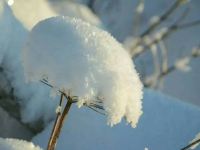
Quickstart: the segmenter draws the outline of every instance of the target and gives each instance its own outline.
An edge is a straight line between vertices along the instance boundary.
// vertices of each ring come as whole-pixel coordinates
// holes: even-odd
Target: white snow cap
[[[0,150],[42,150],[39,146],[35,146],[33,143],[22,140],[16,139],[6,139],[0,138]]]
[[[64,89],[66,91],[70,90],[71,94],[79,97],[78,105],[80,106],[84,103],[88,103],[93,102],[97,96],[103,97],[103,105],[108,117],[107,123],[112,126],[120,122],[123,117],[125,117],[128,123],[131,123],[132,127],[135,127],[142,113],[142,84],[134,67],[132,59],[126,50],[108,33],[79,19],[67,17],[53,17],[40,22],[34,27],[30,34],[25,48],[24,49],[23,64],[27,81],[38,81],[44,77],[48,77],[48,81],[60,89]]]

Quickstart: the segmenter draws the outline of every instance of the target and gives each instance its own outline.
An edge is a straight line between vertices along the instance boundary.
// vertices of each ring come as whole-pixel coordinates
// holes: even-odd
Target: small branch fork
[[[90,103],[84,103],[83,105],[100,114],[105,115],[105,114],[104,110],[105,111],[103,107],[103,98],[99,97],[96,97],[96,99],[91,101]],[[63,91],[59,89],[58,88],[58,92],[62,94],[60,95],[63,95],[67,100],[70,99],[72,100],[72,103],[77,103],[78,101],[78,96],[70,96]],[[51,88],[55,88],[55,86],[54,86],[50,83],[49,83],[47,79],[43,79],[39,81]]]
[[[63,101],[64,98],[66,98],[67,102],[65,106],[63,111],[59,111],[57,112],[57,116],[55,121],[54,124],[48,144],[47,149],[48,150],[55,150],[56,144],[60,134],[62,127],[63,127],[64,121],[67,116],[72,104],[78,102],[78,97],[76,96],[71,96],[69,92],[67,95],[66,93],[59,89],[58,90],[58,91],[61,95],[59,105],[58,107],[61,108]],[[105,113],[101,111],[104,111],[104,109],[102,105],[102,99],[99,97],[97,97],[96,100],[94,100],[88,104],[86,103],[82,104],[85,106],[86,106],[92,110],[103,115],[105,115]],[[56,87],[49,83],[47,79],[43,79],[39,81],[46,85],[50,87],[50,88],[54,88]]]

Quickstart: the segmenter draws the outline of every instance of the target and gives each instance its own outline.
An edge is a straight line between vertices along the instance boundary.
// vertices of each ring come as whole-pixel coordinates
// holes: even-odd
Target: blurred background
[[[54,16],[65,15],[82,19],[102,29],[107,31],[121,43],[130,54],[133,59],[136,68],[145,87],[156,90],[163,93],[195,106],[200,107],[200,19],[200,0],[112,0],[1,0],[0,11],[0,27],[6,29],[2,33],[11,38],[10,30],[15,26],[14,32],[20,32],[20,36],[29,32],[35,24],[44,19]],[[1,112],[12,116],[15,122],[19,122],[19,126],[14,126],[17,128],[22,128],[27,131],[27,135],[22,135],[27,139],[31,137],[36,132],[41,131],[40,120],[33,125],[24,124],[20,120],[20,105],[12,100],[16,98],[13,92],[14,89],[10,83],[12,76],[8,78],[2,66],[0,68],[0,80],[1,82],[0,89],[1,98],[7,98],[6,104],[0,100],[0,106],[3,108]],[[20,43],[20,38],[15,36],[18,41],[14,40],[10,43],[16,42]],[[2,126],[6,126],[9,124],[6,121]],[[18,135],[18,133],[7,133],[9,134]],[[4,41],[4,35],[0,39]],[[10,24],[3,24],[8,21]],[[1,66],[5,63],[3,60]],[[12,111],[8,110],[12,107]],[[0,135],[5,137],[8,135]],[[5,46],[2,43],[1,47]],[[20,126],[25,126],[25,128]]]
[[[138,0],[31,0],[27,1],[23,0],[7,0],[15,16],[23,25],[28,31],[39,21],[45,18],[57,15],[65,15],[80,18],[106,30],[114,36],[118,41],[122,43],[131,54],[145,86],[161,91],[169,95],[176,97],[180,100],[200,106],[200,91],[200,78],[200,58],[193,56],[192,52],[198,51],[200,43],[200,0],[156,0],[152,1]]]

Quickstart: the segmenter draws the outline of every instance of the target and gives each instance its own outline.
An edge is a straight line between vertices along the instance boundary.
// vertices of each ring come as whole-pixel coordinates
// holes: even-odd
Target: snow
[[[136,11],[139,15],[140,14],[144,11],[145,6],[144,5],[144,0],[140,0],[140,1],[136,9]]]
[[[1,0],[0,3],[0,24],[1,34],[5,36],[0,36],[0,63],[1,65],[4,55],[4,54],[8,45],[9,40],[8,36],[9,38],[11,34],[10,28],[11,24],[11,19],[10,17],[6,17],[8,16],[12,13],[11,12],[7,5],[4,3],[5,2]],[[5,30],[2,30],[3,29]]]
[[[14,4],[14,0],[8,0],[8,2],[7,2],[9,6],[12,6]]]
[[[146,146],[150,150],[179,150],[187,145],[189,140],[190,142],[200,130],[200,119],[199,121],[200,110],[199,108],[189,104],[184,103],[179,100],[172,98],[155,91],[145,89],[144,92],[143,109],[144,113],[141,117],[140,121],[138,124],[137,128],[131,128],[123,124],[119,124],[115,127],[111,128],[105,125],[104,120],[105,116],[97,116],[98,114],[86,108],[80,109],[76,109],[78,108],[73,106],[66,121],[57,144],[57,149],[62,149],[89,150],[93,150],[95,147],[95,150],[112,150],[110,149],[119,150],[144,150]],[[33,142],[39,145],[44,148],[46,147],[47,143],[53,124],[51,123],[45,130],[33,138]]]
[[[33,143],[17,139],[6,139],[0,138],[0,149],[3,150],[43,150],[39,147],[34,145]]]
[[[36,18],[34,17],[30,20],[31,16],[28,15],[29,11],[38,6],[39,1],[21,1],[19,0],[14,3],[11,8],[7,5],[6,1],[0,0],[0,22],[1,34],[4,36],[0,36],[0,64],[3,69],[3,73],[1,73],[1,87],[6,88],[4,89],[9,89],[13,88],[14,95],[16,96],[19,103],[21,107],[21,115],[23,122],[29,123],[33,123],[39,120],[45,124],[51,120],[55,114],[56,106],[58,102],[51,99],[56,99],[58,97],[52,98],[49,97],[49,89],[44,85],[40,83],[25,83],[24,71],[22,65],[21,59],[22,53],[22,47],[23,47],[27,37],[28,31],[36,22],[44,17],[52,16],[48,11],[42,13],[40,8],[46,8],[48,4],[43,2],[45,1],[40,1],[40,7],[38,7],[38,12],[31,11],[33,16],[36,16]],[[5,79],[8,80],[8,84],[4,85]],[[37,17],[38,13],[44,15],[38,15],[41,17]],[[31,8],[29,7],[31,4]]]
[[[93,102],[94,104],[97,96],[103,97],[103,106],[108,116],[107,123],[112,126],[120,122],[123,117],[125,117],[128,123],[131,123],[132,127],[135,127],[142,112],[141,100],[142,98],[142,85],[132,62],[131,58],[125,49],[111,35],[106,32],[78,19],[66,17],[54,17],[40,22],[34,27],[30,34],[24,50],[23,63],[27,81],[38,81],[46,77],[51,84],[60,89],[66,91],[70,91],[72,95],[78,96],[79,100],[78,104],[80,107],[84,103],[88,103]]]
[[[23,0],[15,0],[15,1],[11,8],[12,8],[14,14],[17,19],[23,24],[26,29],[30,30],[38,21],[48,18],[48,17],[57,16],[58,14],[53,11],[48,4],[47,0],[31,0],[27,1]]]
[[[143,114],[137,128],[135,129],[130,128],[121,124],[112,128],[107,127],[104,123],[105,119],[94,112],[89,111],[85,108],[81,109],[73,108],[68,120],[63,131],[63,134],[57,147],[71,147],[75,149],[80,149],[83,145],[83,149],[92,149],[96,148],[103,149],[145,149],[146,146],[149,150],[160,149],[179,149],[187,145],[200,130],[199,114],[199,108],[179,102],[175,99],[164,96],[158,93],[146,90],[145,93]],[[24,122],[32,123],[40,119],[48,123],[55,115],[57,101],[58,97],[55,97],[56,100],[51,100],[54,98],[49,98],[50,93],[48,88],[40,83],[25,83],[21,61],[21,51],[28,32],[23,26],[26,25],[26,18],[23,22],[15,11],[14,16],[10,8],[4,2],[0,0],[0,27],[1,31],[0,42],[0,63],[6,74],[0,74],[4,80],[4,78],[8,79],[14,90],[14,94],[18,97],[21,107],[22,118]],[[178,71],[169,76],[165,85],[168,90],[164,89],[165,92],[175,96],[177,96],[186,101],[192,101],[200,106],[199,99],[199,59],[195,59],[193,62],[191,60],[192,70],[186,74]],[[112,12],[112,8],[104,12],[104,15],[110,11],[110,17],[114,16],[116,20],[110,19],[107,23],[114,33],[121,41],[129,34],[131,34],[132,24],[132,20],[131,20],[134,9],[131,1],[121,1],[124,13],[113,6],[114,12],[118,12],[117,14]],[[191,34],[185,33],[171,38],[172,43],[166,43],[169,50],[183,50],[187,49],[192,45],[199,42],[199,30],[193,28]],[[45,148],[48,139],[52,124],[41,133],[41,134],[34,138],[34,142],[38,143]],[[26,15],[27,18],[31,18],[23,7],[19,4],[20,0],[18,0],[11,6],[13,11],[16,5],[18,10],[23,10],[23,15]],[[152,7],[151,2],[145,5],[148,11],[143,13],[152,12],[147,14],[150,15],[153,11],[149,10],[149,7],[163,9],[163,7],[158,7],[162,2],[158,1],[159,4]],[[181,37],[184,37],[186,47],[182,47],[177,44],[183,42],[176,40]],[[196,11],[198,18],[199,6],[194,4],[193,3],[192,10]],[[27,28],[30,28],[40,19],[36,20]],[[199,56],[199,50],[193,52]],[[4,87],[4,81],[0,81],[0,82]],[[25,2],[32,5],[31,1]],[[37,6],[36,1],[33,6]],[[7,130],[2,129],[2,131],[7,132]],[[60,111],[58,106],[57,112]],[[123,25],[127,23],[127,27]],[[124,33],[123,29],[127,29]],[[169,63],[172,62],[170,58]],[[131,11],[127,11],[129,8]],[[40,13],[45,13],[41,11]]]
[[[191,69],[189,65],[190,61],[190,57],[186,57],[182,58],[176,61],[175,65],[176,69],[187,72],[188,71],[192,70]]]
[[[1,45],[0,52],[0,57],[2,58],[1,63],[1,67],[3,68],[3,72],[1,75],[3,80],[8,80],[9,84],[5,85],[7,89],[14,88],[13,92],[21,106],[21,115],[23,121],[31,123],[40,119],[44,121],[44,123],[48,122],[52,117],[55,112],[54,110],[58,101],[50,101],[48,96],[50,91],[40,83],[36,84],[29,84],[25,83],[25,79],[23,71],[22,63],[21,62],[22,48],[25,42],[28,32],[19,21],[15,17],[12,12],[12,11],[4,1],[0,1],[0,7],[1,9],[0,20],[1,34],[4,36],[0,36],[0,41]],[[47,104],[46,100],[48,102],[48,106]],[[3,81],[0,82],[3,83]]]
[[[21,0],[15,0],[15,1],[12,5],[12,9],[14,14],[19,21],[23,24],[26,29],[31,30],[33,26],[37,24],[41,20],[60,15],[64,15],[72,17],[76,17],[91,23],[92,24],[97,26],[102,27],[101,21],[100,21],[96,15],[91,12],[91,10],[84,5],[82,4],[78,4],[73,2],[67,1],[59,1],[59,3],[54,2],[51,3],[47,0],[27,0],[29,1]],[[58,8],[58,3],[59,5],[62,8]]]
[[[102,21],[104,25],[112,35],[120,41],[126,42],[126,39],[131,36],[136,42],[138,37],[133,36],[133,32],[135,27],[133,23],[134,21],[134,17],[138,0],[100,0],[102,1],[95,0],[92,8]],[[190,65],[191,67],[191,71],[186,73],[181,71],[175,71],[165,77],[164,82],[162,82],[163,86],[159,90],[165,93],[175,97],[186,102],[194,104],[200,106],[200,100],[199,102],[200,92],[199,93],[200,85],[200,79],[199,81],[200,71],[199,67],[200,63],[199,58],[191,61]],[[168,53],[169,66],[172,66],[176,60],[178,58],[186,56],[191,53],[191,50],[194,46],[199,45],[200,33],[199,25],[195,27],[187,28],[174,33],[165,40],[164,40]],[[151,21],[150,21],[153,16],[159,16],[163,14],[176,0],[159,0],[151,1],[145,0],[145,7],[144,11],[141,16],[140,21],[141,23],[136,33],[141,33],[148,28],[147,27]],[[190,8],[187,14],[188,15],[180,24],[192,21],[199,19],[200,9],[199,10],[200,1],[195,0],[193,1],[186,1],[190,4],[183,5],[172,14],[166,22],[162,24],[158,29],[165,27],[174,23],[179,16],[189,7]],[[148,73],[149,68],[153,68],[152,67],[149,54],[146,58],[143,54],[140,63],[144,65],[138,66],[136,65],[137,68],[141,69],[140,73]],[[88,0],[76,0],[81,1],[88,4]],[[140,51],[144,47],[139,47],[135,51]],[[130,41],[129,44],[134,45],[134,41]]]
[[[90,23],[90,24],[103,28],[103,26],[100,20],[88,7],[83,4],[77,3],[73,1],[50,1],[50,5],[58,14],[66,16],[79,18],[85,21]]]
[[[33,133],[23,124],[14,118],[6,111],[0,107],[0,118],[1,122],[0,127],[0,137],[5,138],[11,137],[14,138],[26,139],[30,140],[33,136]],[[9,99],[0,99],[0,101],[9,101]],[[12,108],[9,109],[13,110]]]

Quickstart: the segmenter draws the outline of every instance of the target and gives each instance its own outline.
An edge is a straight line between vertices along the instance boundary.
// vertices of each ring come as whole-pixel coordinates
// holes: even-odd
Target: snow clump
[[[131,58],[127,51],[108,33],[79,19],[67,17],[53,17],[39,22],[33,29],[30,34],[23,52],[23,62],[26,80],[30,82],[34,81],[38,81],[45,77],[52,84],[56,87],[65,91],[70,91],[71,94],[79,97],[78,105],[81,106],[85,103],[95,103],[96,97],[103,97],[102,102],[108,117],[107,119],[107,123],[112,126],[120,122],[123,117],[125,117],[128,123],[131,123],[132,127],[135,127],[142,113],[142,85]]]
[[[35,146],[33,143],[24,141],[25,140],[11,139],[6,139],[0,138],[0,149],[3,150],[42,150],[39,146]]]

